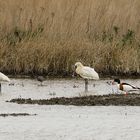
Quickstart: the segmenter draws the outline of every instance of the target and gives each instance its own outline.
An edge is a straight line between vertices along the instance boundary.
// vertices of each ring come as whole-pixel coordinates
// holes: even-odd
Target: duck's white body
[[[10,82],[10,80],[7,76],[0,72],[0,83],[2,81],[6,82]]]
[[[138,87],[135,87],[126,83],[120,83],[122,84],[117,84],[119,90],[126,91],[126,92],[133,91],[140,90]]]
[[[82,63],[78,62],[74,65],[77,66],[76,71],[76,73],[80,75],[82,78],[87,79],[91,79],[98,80],[99,79],[99,75],[98,74],[94,69],[95,68],[86,67],[88,66],[83,66]]]
[[[120,79],[114,79],[114,83],[118,84],[117,85],[117,87],[119,90],[127,92],[140,90],[140,88],[135,86],[133,86],[127,83],[122,83],[121,84]]]

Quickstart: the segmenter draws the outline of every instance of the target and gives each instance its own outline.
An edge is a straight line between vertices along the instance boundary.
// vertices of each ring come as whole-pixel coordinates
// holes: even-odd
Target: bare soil
[[[84,106],[110,106],[108,105],[123,106],[127,105],[130,106],[140,106],[140,94],[136,94],[135,93],[131,94],[127,94],[127,95],[122,94],[118,94],[100,95],[95,95],[87,96],[75,97],[69,98],[61,97],[57,98],[45,99],[34,100],[30,98],[28,99],[19,98],[15,99],[11,99],[10,101],[5,101],[8,102],[9,102],[21,104],[30,104],[47,105],[67,105]]]

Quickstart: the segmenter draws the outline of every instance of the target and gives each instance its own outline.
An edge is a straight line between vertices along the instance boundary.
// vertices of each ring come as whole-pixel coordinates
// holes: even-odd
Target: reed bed
[[[140,4],[139,0],[100,0],[26,0],[22,1],[20,0],[0,0],[0,71],[11,74],[37,74],[57,76],[67,76],[72,74],[72,66],[76,61],[80,61],[87,65],[94,67],[100,74],[113,74],[140,75],[140,13],[139,15]]]

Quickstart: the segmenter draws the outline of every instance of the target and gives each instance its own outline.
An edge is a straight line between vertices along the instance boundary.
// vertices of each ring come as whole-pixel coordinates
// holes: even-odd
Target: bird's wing
[[[140,89],[139,87],[136,87],[131,85],[127,83],[122,83],[123,87],[125,87],[127,89],[131,90],[136,89]]]
[[[9,82],[10,80],[7,76],[0,72],[0,81],[4,81]]]
[[[80,74],[83,78],[90,79],[99,79],[99,75],[98,74],[93,68],[87,67],[83,67],[81,70]]]

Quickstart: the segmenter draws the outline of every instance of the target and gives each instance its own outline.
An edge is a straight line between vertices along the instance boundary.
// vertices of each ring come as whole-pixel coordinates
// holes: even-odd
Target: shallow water
[[[39,82],[35,80],[27,79],[12,79],[10,83],[14,83],[14,86],[9,86],[8,83],[2,83],[2,93],[0,97],[0,113],[21,113],[38,114],[35,116],[27,116],[11,117],[13,116],[5,117],[0,117],[0,140],[32,140],[30,139],[39,140],[119,140],[140,140],[140,118],[139,120],[140,112],[140,107],[122,106],[107,106],[109,107],[101,106],[92,106],[90,107],[86,106],[82,107],[70,106],[62,106],[52,105],[54,106],[46,105],[22,105],[11,103],[4,102],[5,100],[9,100],[13,98],[26,98],[39,99],[65,96],[66,97],[76,96],[80,96],[84,95],[84,81],[74,79],[70,80],[66,79],[47,80],[43,82],[44,86],[38,86]],[[106,94],[111,93],[116,91],[115,87],[110,86],[106,82],[111,80],[102,80],[100,81],[90,81],[89,90],[89,94]],[[139,86],[140,84],[140,79],[134,80],[122,80],[134,85]],[[73,88],[74,85],[79,87]]]
[[[85,95],[84,89],[84,82],[83,80],[69,79],[61,79],[47,80],[43,82],[43,86],[40,86],[40,82],[30,79],[11,79],[11,83],[15,85],[11,86],[10,87],[7,83],[3,83],[2,86],[2,97],[7,98],[30,98],[37,99],[57,97],[65,97],[80,96]],[[86,95],[99,95],[117,93],[116,86],[112,86],[106,83],[109,81],[112,81],[110,80],[101,80],[99,81],[89,81],[89,91]],[[140,86],[140,79],[135,79],[131,80],[122,80],[136,86]]]

